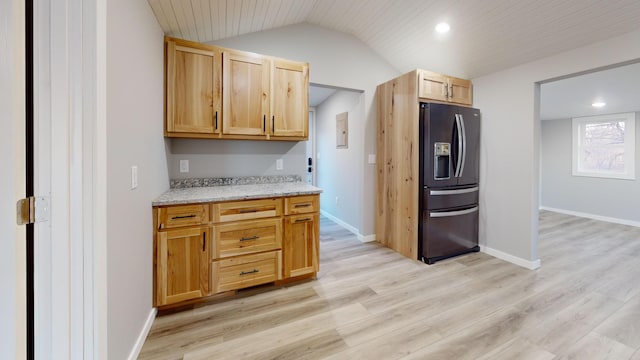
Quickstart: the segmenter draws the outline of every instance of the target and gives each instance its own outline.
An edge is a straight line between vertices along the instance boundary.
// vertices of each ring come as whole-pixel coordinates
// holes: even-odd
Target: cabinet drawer
[[[261,220],[219,224],[213,227],[214,235],[214,245],[212,255],[213,259],[233,256],[251,253],[268,251],[281,249],[282,239],[282,221],[280,217],[275,219],[265,219]]]
[[[226,222],[244,220],[282,216],[282,201],[281,197],[276,199],[247,200],[219,203],[212,204],[213,222]]]
[[[189,226],[195,226],[208,223],[209,219],[209,205],[181,205],[179,206],[159,207],[157,212],[158,220],[158,229],[165,229]]]
[[[292,197],[285,198],[285,215],[293,215],[298,214],[318,212],[319,210],[319,195],[308,195],[304,196],[300,196]]]
[[[272,282],[281,279],[282,268],[281,265],[281,251],[274,251],[264,253],[240,256],[231,258],[214,261],[212,265],[213,292],[220,292],[244,288],[257,285]]]

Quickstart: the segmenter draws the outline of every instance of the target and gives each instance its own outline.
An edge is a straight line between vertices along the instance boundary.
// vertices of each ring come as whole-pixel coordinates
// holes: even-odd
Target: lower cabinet
[[[285,216],[285,236],[283,253],[284,261],[284,277],[286,278],[299,276],[318,272],[319,266],[319,214],[302,214],[302,215]]]
[[[161,307],[201,298],[220,293],[302,276],[311,277],[319,271],[319,195],[305,195],[281,198],[222,202],[206,204],[166,206],[154,208],[155,238],[154,250],[155,254],[155,295],[154,304]]]
[[[190,228],[157,232],[156,285],[157,305],[166,305],[203,297],[209,294],[210,284],[210,263],[209,248],[210,240],[208,228],[203,227]]]

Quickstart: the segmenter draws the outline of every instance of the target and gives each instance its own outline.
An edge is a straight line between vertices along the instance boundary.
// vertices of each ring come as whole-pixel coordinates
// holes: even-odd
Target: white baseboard
[[[368,242],[375,241],[375,234],[366,235],[362,235],[357,228],[345,222],[331,214],[321,209],[321,214],[326,217],[345,228],[346,229],[356,235],[358,239],[362,242]]]
[[[151,328],[157,313],[157,309],[155,307],[151,309],[149,314],[142,330],[139,335],[131,352],[128,358],[130,360],[136,360],[138,357]]]
[[[574,216],[586,218],[613,223],[632,226],[636,227],[640,227],[640,222],[629,220],[610,217],[603,216],[587,213],[561,209],[543,206],[538,209],[545,210]]]
[[[485,253],[492,256],[500,259],[531,270],[534,270],[540,268],[541,264],[540,258],[534,261],[527,260],[504,252],[481,245],[480,248],[481,252]]]
[[[358,234],[358,239],[362,242],[372,242],[376,241],[376,234],[364,235]]]

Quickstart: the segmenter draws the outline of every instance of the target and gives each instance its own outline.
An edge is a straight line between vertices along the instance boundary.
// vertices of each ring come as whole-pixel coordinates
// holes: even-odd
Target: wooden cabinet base
[[[304,279],[314,278],[319,270],[319,194],[276,198],[236,200],[221,202],[161,206],[153,208],[154,232],[154,305],[163,310],[209,302],[223,294],[241,289],[287,284]]]

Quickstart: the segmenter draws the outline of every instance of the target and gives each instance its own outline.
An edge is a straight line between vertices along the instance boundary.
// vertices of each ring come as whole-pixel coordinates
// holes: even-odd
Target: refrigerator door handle
[[[464,167],[466,160],[466,149],[467,147],[466,132],[464,119],[462,114],[459,114],[459,116],[462,132],[461,130],[462,138],[462,159],[460,163],[460,170],[458,176],[462,177],[464,171]]]
[[[456,168],[454,172],[454,177],[460,177],[461,167],[462,162],[463,140],[463,136],[461,124],[460,115],[459,114],[455,114],[456,125],[456,129],[458,134],[457,151],[457,155]]]
[[[476,205],[475,207],[463,210],[452,211],[436,212],[431,212],[430,215],[431,218],[452,217],[455,216],[459,216],[473,213],[478,211],[478,207]]]
[[[467,188],[463,189],[449,190],[430,190],[429,194],[432,195],[453,195],[469,193],[473,192],[477,192],[480,188],[476,186],[476,187]]]

